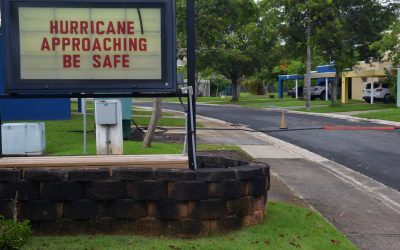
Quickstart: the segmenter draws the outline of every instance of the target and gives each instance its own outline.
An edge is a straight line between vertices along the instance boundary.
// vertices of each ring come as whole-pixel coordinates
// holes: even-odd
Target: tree
[[[368,46],[380,37],[382,31],[386,29],[395,17],[393,11],[390,7],[382,5],[378,0],[331,0],[322,2],[313,6],[314,10],[314,21],[317,25],[312,39],[314,45],[332,61],[334,62],[336,73],[335,80],[332,86],[332,102],[336,102],[338,94],[337,91],[342,72],[347,68],[352,68],[356,65],[358,61],[367,59],[372,54]]]
[[[381,60],[385,58],[393,62],[393,66],[395,66],[395,67],[400,65],[400,21],[396,20],[394,24],[391,25],[387,31],[386,31],[381,39],[371,44],[370,49],[377,51],[379,53],[376,59]]]
[[[146,148],[151,147],[151,145],[153,138],[155,134],[156,127],[159,119],[161,119],[162,111],[162,99],[160,98],[154,98],[153,101],[153,110],[152,114],[147,131],[147,132],[143,141],[143,146]]]
[[[270,30],[262,30],[265,26],[266,21],[260,17],[259,7],[254,1],[244,0],[203,0],[196,3],[196,35],[197,43],[196,47],[197,63],[197,71],[203,71],[210,68],[229,79],[231,83],[233,91],[232,101],[239,101],[239,95],[238,90],[241,78],[246,75],[250,75],[261,68],[266,60],[261,57],[274,46],[266,46],[266,41],[277,40],[276,36],[269,33]],[[179,46],[186,46],[183,40],[179,42],[179,37],[184,37],[184,35],[179,35],[184,33],[184,20],[185,16],[177,14],[178,31],[178,40]],[[181,12],[184,5],[184,0],[177,0],[177,12]]]

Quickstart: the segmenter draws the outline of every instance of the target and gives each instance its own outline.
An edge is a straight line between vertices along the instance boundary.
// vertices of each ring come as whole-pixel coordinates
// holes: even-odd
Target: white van
[[[370,102],[371,100],[371,87],[373,84],[373,92],[374,100],[379,101],[384,101],[385,103],[389,103],[393,101],[393,98],[390,93],[389,85],[378,82],[373,82],[375,83],[366,83],[364,84],[363,93],[363,98],[366,102]]]

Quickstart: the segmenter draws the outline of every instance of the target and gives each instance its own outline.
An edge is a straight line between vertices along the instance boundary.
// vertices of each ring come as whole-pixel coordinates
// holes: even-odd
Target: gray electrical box
[[[103,125],[116,125],[117,123],[117,102],[115,101],[100,101],[96,102],[95,110],[95,114],[96,124]]]

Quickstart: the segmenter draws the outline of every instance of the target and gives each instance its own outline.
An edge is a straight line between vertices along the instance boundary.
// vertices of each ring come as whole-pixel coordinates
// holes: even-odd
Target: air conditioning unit
[[[2,135],[2,151],[3,155],[26,156],[43,155],[45,148],[45,123],[7,123],[2,125],[1,129]]]

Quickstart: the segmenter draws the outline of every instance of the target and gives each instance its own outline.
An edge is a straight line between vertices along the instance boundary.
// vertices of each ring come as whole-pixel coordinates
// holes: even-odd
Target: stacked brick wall
[[[199,170],[136,168],[122,167],[114,169],[103,168],[73,169],[0,169],[0,214],[7,218],[12,218],[15,213],[20,220],[29,219],[35,232],[40,234],[121,233],[129,233],[145,235],[171,235],[181,237],[199,236],[235,230],[247,225],[253,225],[263,222],[269,186],[269,166],[262,164],[237,161],[224,158],[199,157]]]

